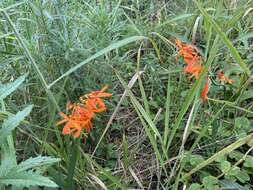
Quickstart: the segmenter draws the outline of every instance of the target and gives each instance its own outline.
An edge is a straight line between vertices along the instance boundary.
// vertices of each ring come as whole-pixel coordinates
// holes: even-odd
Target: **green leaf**
[[[229,175],[231,176],[235,176],[239,175],[240,171],[240,168],[236,166],[235,166],[230,170]]]
[[[57,184],[52,181],[51,180],[36,173],[31,171],[27,172],[12,172],[8,173],[8,175],[0,177],[0,184],[8,185],[21,186],[27,187],[32,186],[39,186],[54,187],[58,187]]]
[[[197,183],[192,183],[194,184],[191,184],[188,190],[201,190],[201,185]]]
[[[237,129],[244,128],[245,129],[246,128],[247,129],[249,127],[250,123],[248,119],[244,117],[237,117],[235,120],[235,126]]]
[[[196,166],[205,160],[204,159],[201,155],[191,155],[190,158],[190,162],[192,166]]]
[[[229,156],[231,159],[235,159],[237,161],[241,159],[241,158],[245,155],[240,152],[235,150],[236,151],[232,151],[229,155]]]
[[[241,102],[246,100],[249,99],[253,98],[253,90],[248,90],[244,92],[241,96],[240,100]]]
[[[243,165],[245,167],[247,167],[252,168],[253,166],[253,157],[251,156],[247,156]]]
[[[231,169],[231,166],[230,162],[226,161],[222,161],[224,162],[221,162],[221,168],[220,166],[221,171],[225,174]]]
[[[228,158],[224,155],[220,156],[214,161],[219,162],[221,162],[219,163],[226,161],[227,159]]]
[[[5,98],[14,91],[22,84],[25,79],[27,75],[24,75],[20,77],[13,82],[3,85],[0,86],[0,100],[1,100]]]
[[[29,105],[23,110],[19,112],[15,115],[14,116],[10,116],[8,119],[3,121],[2,127],[0,131],[0,143],[3,142],[6,137],[11,134],[12,130],[14,130],[19,124],[31,111],[33,106],[31,105]]]
[[[246,170],[240,170],[239,174],[235,177],[242,183],[244,183],[250,180],[250,176],[248,174]]]
[[[218,179],[215,177],[211,176],[207,176],[203,178],[202,182],[206,188],[206,189],[210,190],[214,190],[215,188],[218,183]]]
[[[17,172],[22,172],[32,168],[39,167],[41,166],[53,164],[60,161],[61,160],[57,158],[53,158],[44,156],[37,156],[39,157],[31,158],[30,158],[22,162],[17,166],[12,169],[16,171]]]

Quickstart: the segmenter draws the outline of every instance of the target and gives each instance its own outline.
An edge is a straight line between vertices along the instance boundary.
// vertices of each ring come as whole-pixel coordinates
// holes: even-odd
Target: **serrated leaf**
[[[56,183],[50,180],[49,178],[45,177],[42,176],[34,172],[28,171],[30,172],[22,172],[14,173],[16,172],[11,172],[7,175],[0,178],[0,184],[8,185],[21,186],[27,187],[32,186],[39,186],[54,187],[58,187]]]
[[[17,172],[21,172],[29,169],[41,166],[46,165],[52,164],[60,161],[60,159],[54,158],[43,156],[39,156],[35,158],[30,158],[22,162],[17,166],[14,168],[12,169],[15,170]]]
[[[33,106],[31,105],[29,105],[23,110],[19,112],[15,115],[14,116],[10,116],[8,119],[3,121],[2,127],[0,131],[0,143],[3,142],[6,137],[11,134],[12,130],[13,130],[18,126],[20,122],[24,120],[24,119],[31,111]]]
[[[1,100],[5,98],[14,91],[22,84],[25,79],[27,75],[24,75],[20,77],[13,82],[3,85],[1,85],[0,90],[0,100]]]

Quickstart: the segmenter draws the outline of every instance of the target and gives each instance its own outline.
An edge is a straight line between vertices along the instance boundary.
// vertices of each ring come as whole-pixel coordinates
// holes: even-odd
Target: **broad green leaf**
[[[205,160],[204,159],[201,155],[191,155],[190,158],[190,160],[189,160],[192,166],[196,166]]]
[[[202,181],[207,190],[212,190],[217,189],[214,187],[216,187],[218,183],[218,179],[215,177],[211,176],[208,176],[204,177]]]
[[[248,119],[244,117],[237,117],[235,120],[235,126],[237,129],[244,128],[248,128],[248,127],[250,123]]]
[[[13,130],[19,125],[21,121],[23,121],[26,116],[31,112],[33,106],[31,105],[29,105],[23,110],[19,112],[15,115],[14,116],[10,116],[8,119],[3,121],[2,127],[0,131],[0,143],[3,142],[3,141],[7,136],[11,134],[12,130]]]
[[[242,95],[240,99],[240,101],[243,101],[248,99],[253,98],[253,90],[247,90],[249,91],[245,91]]]
[[[220,168],[222,172],[226,174],[229,170],[230,170],[231,166],[230,162],[226,161],[222,161],[224,162],[221,162],[221,167]]]
[[[12,169],[16,171],[16,172],[20,172],[25,171],[29,169],[37,167],[46,165],[53,164],[60,161],[60,159],[54,158],[43,156],[37,156],[39,157],[31,158],[30,158],[22,162],[17,166],[14,168]]]
[[[229,155],[229,157],[236,160],[237,161],[241,159],[241,158],[245,155],[240,152],[235,150],[236,151],[232,151]]]
[[[232,167],[232,168],[229,173],[229,175],[234,176],[238,176],[240,172],[240,168],[236,166]]]
[[[14,91],[22,84],[26,77],[26,75],[24,75],[20,77],[13,82],[11,82],[7,84],[1,85],[0,88],[0,100],[1,100],[5,98]]]
[[[39,186],[54,187],[58,187],[57,184],[50,180],[49,178],[45,177],[42,176],[34,172],[30,171],[28,172],[12,172],[8,173],[8,175],[0,177],[0,184],[8,185],[21,186],[27,187],[32,186]]]
[[[253,168],[253,157],[251,156],[247,156],[245,160],[243,165],[244,167]]]
[[[250,177],[246,170],[240,170],[239,174],[235,177],[242,183],[244,183],[250,180]]]
[[[223,155],[219,157],[214,161],[219,162],[221,162],[219,163],[226,161],[227,159],[228,158],[224,155]]]

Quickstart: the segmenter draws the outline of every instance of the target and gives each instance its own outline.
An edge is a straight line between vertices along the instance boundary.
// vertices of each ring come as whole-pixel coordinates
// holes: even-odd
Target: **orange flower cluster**
[[[183,57],[185,64],[186,62],[186,67],[184,68],[184,72],[187,73],[191,74],[197,79],[202,70],[201,59],[201,58],[198,54],[197,49],[193,46],[192,45],[183,43],[181,40],[177,39],[176,40],[176,44],[179,49],[178,54],[179,56]]]
[[[63,119],[56,124],[56,126],[58,126],[65,123],[62,133],[64,135],[68,135],[72,134],[75,138],[79,137],[82,129],[85,129],[88,134],[93,125],[92,124],[92,119],[96,113],[102,112],[106,110],[106,106],[101,98],[113,96],[109,93],[104,92],[108,89],[106,85],[105,87],[98,91],[94,91],[81,97],[80,98],[80,102],[78,103],[73,103],[75,104],[69,103],[67,105],[67,110],[71,112],[69,113],[71,114],[67,115],[62,112],[58,113]]]
[[[181,40],[177,39],[176,39],[175,43],[179,50],[178,51],[178,56],[181,56],[186,64],[186,68],[185,66],[184,71],[186,73],[192,74],[192,77],[196,77],[194,78],[197,79],[202,71],[202,67],[201,62],[202,60],[198,53],[196,48],[192,45],[183,43]],[[209,90],[209,84],[208,79],[205,84],[200,96],[203,101],[205,101],[207,98],[207,94]]]

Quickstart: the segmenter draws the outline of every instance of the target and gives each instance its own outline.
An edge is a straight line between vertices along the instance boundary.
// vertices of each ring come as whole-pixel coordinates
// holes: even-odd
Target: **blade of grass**
[[[114,111],[109,120],[100,138],[92,154],[92,158],[95,154],[97,149],[102,141],[102,140],[104,137],[115,117],[117,112],[118,112],[119,109],[127,94],[127,91],[125,90],[122,96],[115,109],[114,110]],[[132,87],[136,81],[138,77],[138,75],[142,74],[144,72],[142,71],[140,72],[135,74],[129,82],[128,84],[129,88],[133,88]]]
[[[243,111],[247,113],[253,114],[253,111],[251,111],[249,110],[235,105],[235,103],[227,101],[221,100],[216,99],[208,98],[208,100],[222,104],[224,104],[229,107],[235,108],[239,110]]]
[[[170,132],[169,126],[170,120],[169,122],[170,116],[170,104],[171,100],[170,93],[170,72],[168,75],[167,90],[167,94],[165,108],[166,106],[165,110],[166,108],[165,115],[165,120],[164,131],[164,135],[163,142],[166,147],[166,145],[168,140],[169,130]]]
[[[145,90],[143,85],[142,80],[140,76],[140,74],[138,74],[138,78],[139,86],[140,90],[144,105],[144,107],[147,113],[150,115],[149,103],[146,95]],[[137,57],[137,73],[139,73],[140,69],[141,52],[141,50],[142,44],[141,44],[138,50]]]
[[[152,134],[155,134],[158,138],[162,147],[164,154],[165,152],[165,148],[163,145],[162,139],[160,134],[156,127],[151,118],[144,109],[141,105],[128,87],[125,82],[121,77],[115,69],[115,72],[119,80],[127,92],[130,97],[134,107],[135,108],[140,119],[149,138],[153,147],[157,154],[157,156],[161,163],[163,163],[161,155],[157,147],[157,143]],[[148,128],[145,122],[146,121],[147,122],[149,127]],[[167,159],[167,155],[163,155],[166,157]],[[153,132],[151,133],[149,132]],[[145,118],[145,121],[144,120]]]

